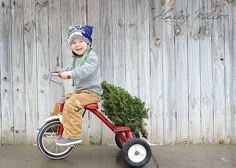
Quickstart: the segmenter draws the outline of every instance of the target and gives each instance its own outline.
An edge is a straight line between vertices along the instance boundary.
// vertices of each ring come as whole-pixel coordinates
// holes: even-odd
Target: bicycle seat
[[[95,104],[90,104],[85,106],[85,109],[91,110],[89,109],[93,110],[97,110],[98,108],[98,104],[94,103]]]

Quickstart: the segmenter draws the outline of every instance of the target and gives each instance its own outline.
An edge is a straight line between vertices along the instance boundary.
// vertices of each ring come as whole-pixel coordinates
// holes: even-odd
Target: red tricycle
[[[106,125],[115,133],[115,140],[116,144],[122,151],[123,156],[125,161],[127,162],[129,166],[136,167],[141,167],[148,163],[151,158],[152,154],[151,148],[148,143],[144,140],[140,138],[136,138],[136,137],[131,130],[130,127],[124,126],[116,126],[109,121],[102,113],[98,111],[98,104],[90,104],[85,107],[84,115],[87,109],[94,114]],[[54,78],[55,76],[60,77],[60,72],[51,72],[50,75],[50,81],[54,82],[60,85],[62,90],[62,97],[58,100],[60,100],[60,114],[58,115],[50,116],[45,120],[45,124],[41,128],[38,133],[37,140],[37,145],[42,154],[51,159],[56,159],[54,160],[62,159],[66,157],[74,151],[76,145],[68,146],[64,147],[56,145],[57,140],[62,137],[63,131],[63,125],[61,121],[63,109],[65,101],[65,96],[64,98],[65,91],[64,86],[62,82]]]

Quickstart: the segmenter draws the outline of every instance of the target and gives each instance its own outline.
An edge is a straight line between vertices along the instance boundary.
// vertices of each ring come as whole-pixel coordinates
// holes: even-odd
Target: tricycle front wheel
[[[75,148],[74,144],[73,146],[64,147],[56,145],[56,142],[58,137],[58,133],[60,125],[60,121],[58,120],[54,120],[52,121],[51,121],[42,126],[42,127],[39,132],[37,138],[37,145],[42,154],[47,157],[51,159],[56,159],[56,160],[65,158],[66,157],[70,154],[72,153]]]

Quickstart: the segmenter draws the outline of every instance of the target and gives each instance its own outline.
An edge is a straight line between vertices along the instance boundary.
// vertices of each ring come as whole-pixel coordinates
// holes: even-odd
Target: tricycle
[[[116,126],[110,121],[98,110],[99,108],[98,104],[90,104],[85,106],[85,110],[83,116],[85,115],[86,111],[90,111],[102,121],[108,128],[115,133],[115,141],[116,145],[120,148],[123,155],[124,159],[128,164],[129,166],[134,167],[141,167],[148,163],[151,158],[152,154],[151,148],[147,142],[141,138],[136,135],[134,135],[130,127],[126,126]],[[37,138],[37,145],[42,154],[47,157],[51,159],[57,160],[65,158],[73,152],[76,146],[77,145],[72,145],[64,147],[56,145],[56,141],[62,137],[63,131],[62,116],[63,118],[63,109],[65,101],[66,101],[64,96],[65,92],[63,83],[59,80],[55,79],[55,77],[60,77],[60,72],[50,72],[50,81],[51,81],[61,86],[62,91],[62,95],[59,99],[60,103],[59,114],[50,116],[45,119],[45,124],[41,128],[38,133]]]

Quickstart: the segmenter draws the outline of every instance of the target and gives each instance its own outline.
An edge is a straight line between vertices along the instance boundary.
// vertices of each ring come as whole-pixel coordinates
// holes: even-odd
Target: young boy
[[[63,124],[64,128],[63,137],[57,141],[57,145],[66,146],[80,143],[82,142],[81,138],[82,122],[82,115],[84,111],[84,106],[89,105],[87,104],[97,103],[101,100],[101,96],[103,91],[101,85],[102,80],[100,75],[99,68],[98,57],[91,47],[92,43],[92,37],[93,27],[88,25],[82,26],[75,26],[69,30],[68,37],[68,42],[72,51],[73,57],[73,62],[70,71],[66,71],[61,73],[61,78],[66,79],[69,75],[72,78],[75,89],[74,93],[67,94],[66,100],[63,111]]]

